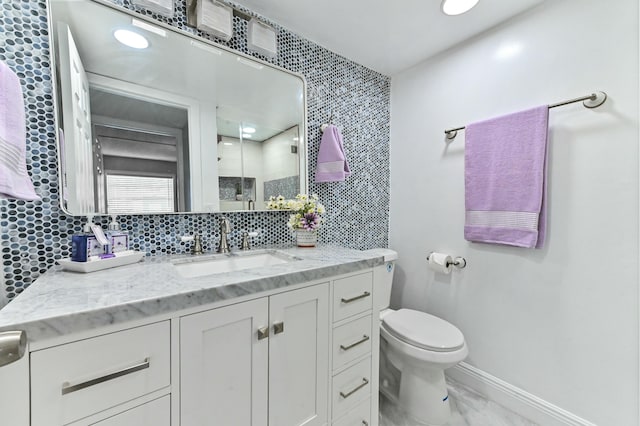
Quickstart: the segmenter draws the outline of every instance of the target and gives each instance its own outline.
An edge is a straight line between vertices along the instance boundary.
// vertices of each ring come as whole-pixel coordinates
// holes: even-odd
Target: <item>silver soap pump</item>
[[[129,245],[130,243],[128,234],[126,231],[122,231],[120,225],[117,221],[117,215],[111,215],[111,221],[108,226],[108,231],[107,233],[111,243],[113,252],[116,253],[126,251],[129,249]]]
[[[111,220],[113,220],[109,223],[108,228],[109,231],[120,231],[121,229],[119,223],[116,221],[117,215],[111,215]]]

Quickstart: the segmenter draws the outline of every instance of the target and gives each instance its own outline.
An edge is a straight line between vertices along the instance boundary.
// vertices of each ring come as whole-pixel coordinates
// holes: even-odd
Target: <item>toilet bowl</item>
[[[445,379],[444,370],[457,364],[466,358],[468,350],[462,334],[456,327],[441,319],[423,312],[406,309],[396,311],[386,310],[381,313],[382,320],[380,331],[382,340],[381,355],[401,374],[395,393],[389,394],[387,383],[381,383],[381,390],[399,403],[410,416],[426,425],[443,425],[451,418],[451,411]],[[389,368],[387,362],[381,362],[382,369]],[[389,377],[386,371],[381,371],[381,378]]]
[[[465,359],[468,354],[468,349],[463,335],[458,328],[444,320],[423,312],[409,309],[389,310],[392,280],[397,253],[391,250],[380,250],[385,260],[385,264],[374,269],[375,294],[380,312],[380,391],[401,406],[410,417],[423,424],[436,426],[446,424],[452,415],[444,374],[445,369],[452,367]]]

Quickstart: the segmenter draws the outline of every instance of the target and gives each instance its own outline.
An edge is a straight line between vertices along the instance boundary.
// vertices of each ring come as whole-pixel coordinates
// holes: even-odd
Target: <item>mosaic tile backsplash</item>
[[[278,55],[272,60],[247,50],[247,21],[234,16],[234,36],[228,43],[202,33],[198,35],[304,75],[307,81],[308,118],[309,190],[318,194],[328,210],[319,237],[321,242],[330,242],[358,249],[388,246],[389,200],[389,163],[390,79],[327,50],[263,18],[277,29]],[[12,299],[59,259],[70,256],[70,236],[81,229],[84,218],[67,216],[59,207],[59,192],[47,12],[46,0],[3,1],[0,7],[0,58],[19,75],[22,83],[27,113],[27,166],[41,201],[31,202],[0,199],[0,239],[4,280],[0,301]],[[197,231],[203,233],[205,249],[212,250],[219,237],[217,224],[221,214],[127,215],[119,218],[122,227],[130,233],[134,249],[145,251],[148,255],[186,253],[189,245],[180,242],[179,237]],[[342,131],[346,153],[353,173],[345,183],[313,184],[313,177],[321,134],[319,126],[331,116]],[[237,247],[241,230],[262,230],[254,246],[292,242],[293,238],[286,226],[288,215],[284,212],[243,212],[225,214],[235,227],[230,242]],[[185,0],[176,0],[176,12],[173,18],[161,17],[134,6],[129,0],[112,0],[112,2],[189,32],[197,32],[186,26]],[[231,4],[249,15],[258,16],[239,5]],[[102,224],[106,226],[108,219],[103,217]]]

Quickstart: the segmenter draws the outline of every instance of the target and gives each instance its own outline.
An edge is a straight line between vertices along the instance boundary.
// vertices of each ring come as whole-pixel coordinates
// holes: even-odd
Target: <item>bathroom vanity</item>
[[[379,315],[375,301],[375,275],[384,258],[377,250],[360,251],[334,247],[320,247],[313,249],[286,248],[276,254],[288,258],[286,262],[218,273],[206,269],[196,276],[184,277],[176,266],[207,261],[216,268],[211,256],[176,256],[148,257],[138,264],[88,274],[68,273],[55,266],[0,312],[0,331],[23,330],[28,335],[27,353],[19,360],[0,368],[0,383],[11,383],[0,390],[0,405],[4,424],[41,426],[46,425],[156,426],[249,425],[377,425],[378,387]]]

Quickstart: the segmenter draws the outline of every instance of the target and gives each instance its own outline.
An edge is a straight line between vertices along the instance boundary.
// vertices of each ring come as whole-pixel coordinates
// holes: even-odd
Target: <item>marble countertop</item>
[[[186,278],[178,274],[173,262],[203,261],[212,255],[191,256],[187,255],[145,257],[140,263],[84,274],[64,271],[59,265],[54,267],[40,277],[22,293],[0,311],[0,331],[13,330],[25,330],[29,341],[33,342],[53,337],[176,311],[231,299],[377,266],[383,263],[387,249],[377,249],[362,251],[333,246],[321,246],[314,248],[277,248],[281,251],[298,259],[288,263],[191,278]]]

